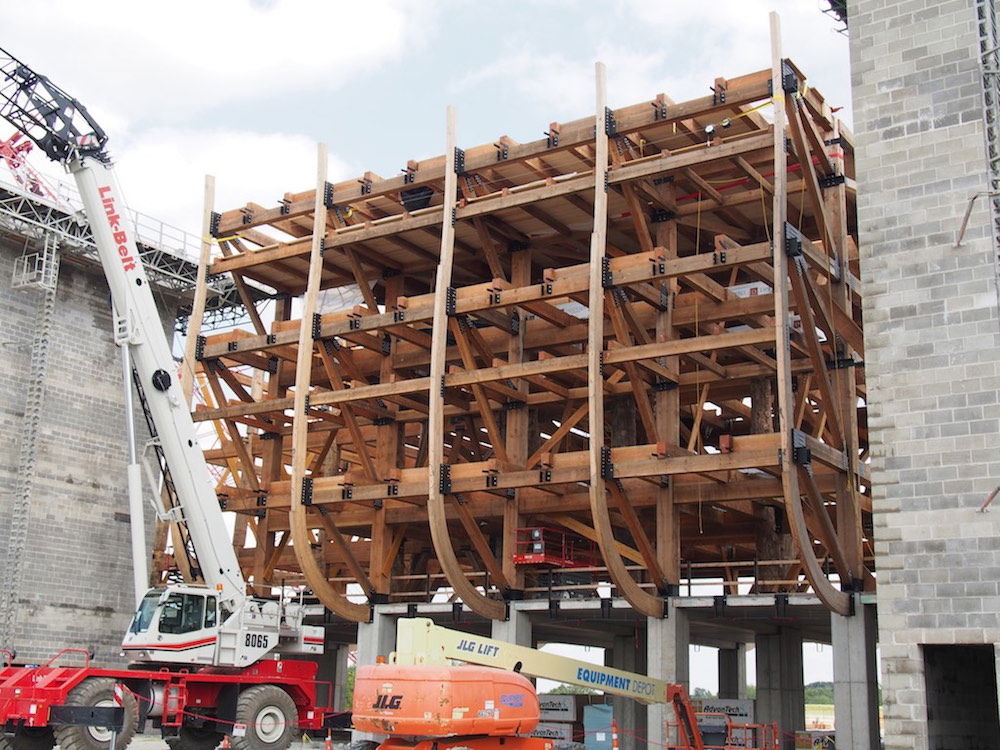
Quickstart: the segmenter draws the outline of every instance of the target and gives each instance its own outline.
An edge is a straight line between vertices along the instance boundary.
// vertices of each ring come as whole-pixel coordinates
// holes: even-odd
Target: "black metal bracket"
[[[206,343],[206,337],[199,335],[196,340],[195,349],[195,359],[198,361],[202,361],[204,356],[204,350]]]
[[[790,223],[786,222],[783,235],[783,246],[785,254],[790,258],[794,258],[803,254],[803,240],[807,241],[799,231]]]
[[[857,366],[863,367],[864,365],[863,361],[854,359],[853,357],[838,357],[834,359],[829,359],[825,361],[826,367],[831,370],[846,369]]]
[[[373,420],[373,425],[378,426],[385,426],[390,425],[396,422],[395,418],[391,416],[383,416],[377,417]]]
[[[504,600],[508,602],[513,601],[520,601],[525,599],[525,591],[521,589],[513,588],[509,586],[503,586],[501,593]]]
[[[509,331],[512,335],[516,335],[520,333],[520,325],[521,319],[518,312],[515,311],[510,314],[509,321]]]
[[[276,344],[276,334],[267,334],[265,341],[267,345],[272,345]]]
[[[509,155],[509,149],[508,144],[499,142],[494,144],[497,152],[496,157],[496,161],[503,161],[508,159]]]
[[[210,217],[210,235],[213,237],[219,237],[219,228],[221,221],[221,213],[212,211]]]
[[[600,607],[602,619],[610,619],[611,615],[612,607],[612,599],[609,597],[602,597],[600,600]]]
[[[278,202],[280,215],[288,215],[290,212],[291,201],[287,199],[280,199]]]
[[[463,611],[463,606],[462,602],[452,602],[452,621],[457,623],[461,620],[461,616]]]
[[[717,595],[713,597],[713,606],[715,617],[725,617],[727,605],[727,595],[723,594],[724,595]]]
[[[601,261],[601,279],[602,287],[606,289],[613,288],[613,274],[610,267],[610,259],[607,255],[603,255]]]
[[[303,477],[301,491],[301,504],[305,506],[311,506],[313,498],[313,481],[312,477]]]
[[[335,207],[334,200],[334,187],[332,183],[328,182],[324,182],[323,198],[324,204],[327,209],[332,209]]]
[[[548,606],[549,615],[551,619],[557,619],[560,609],[560,604],[559,600],[551,597],[548,601],[549,608]]]
[[[231,341],[227,343],[227,352],[234,352],[238,351],[239,343],[238,341]]]
[[[796,465],[807,466],[811,463],[811,450],[808,448],[805,434],[802,430],[792,429],[792,460]]]
[[[455,147],[454,151],[455,163],[455,174],[461,175],[465,173],[465,152],[462,148]]]
[[[651,223],[659,223],[669,221],[676,219],[677,214],[673,211],[661,208],[652,209],[650,216]]]
[[[373,592],[369,598],[369,602],[373,605],[381,604],[385,604],[389,603],[389,595],[385,593]]]
[[[674,381],[664,378],[657,378],[652,385],[652,390],[655,392],[666,392],[674,390],[678,387],[678,383]]]
[[[780,618],[785,618],[787,615],[787,610],[789,602],[789,595],[786,593],[777,593],[775,596],[775,602],[776,616]]]
[[[605,107],[604,118],[605,132],[607,136],[611,137],[617,134],[617,125],[615,116],[613,110],[607,106]]]
[[[246,225],[252,223],[253,219],[253,211],[248,208],[240,208],[241,216],[241,224]]]
[[[362,195],[367,195],[371,193],[372,187],[372,180],[366,177],[357,181],[361,184],[360,191]]]
[[[830,174],[826,175],[823,175],[818,178],[818,181],[820,188],[825,189],[838,186],[839,185],[845,184],[846,180],[845,176],[841,174]]]
[[[451,286],[446,287],[445,301],[446,315],[453,318],[456,314],[457,296],[457,292],[455,288]]]
[[[407,603],[407,618],[413,618],[418,616],[418,611],[416,603]]]
[[[610,480],[614,479],[614,465],[612,459],[612,455],[611,448],[607,446],[601,446],[601,463],[600,470],[601,478],[605,480]]]
[[[441,464],[439,467],[439,491],[443,494],[450,494],[452,490],[452,482],[450,466],[449,464]]]
[[[313,313],[312,317],[311,334],[314,341],[321,339],[322,315],[319,313]]]
[[[725,250],[720,250],[718,251],[713,251],[712,260],[713,258],[713,264],[725,264],[727,260],[727,256]]]
[[[782,89],[785,94],[793,94],[798,93],[799,87],[799,80],[794,70],[787,59],[782,59],[781,64]]]

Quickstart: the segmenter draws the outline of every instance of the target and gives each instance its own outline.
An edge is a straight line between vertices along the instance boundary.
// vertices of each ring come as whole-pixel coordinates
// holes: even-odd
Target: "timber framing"
[[[257,592],[284,583],[305,585],[335,616],[362,622],[375,602],[457,599],[486,618],[503,619],[510,598],[549,596],[563,584],[577,596],[609,586],[644,615],[663,617],[665,598],[710,582],[760,592],[815,592],[833,611],[848,613],[848,591],[873,586],[864,371],[851,135],[793,62],[782,58],[775,26],[770,67],[712,83],[712,95],[677,104],[662,94],[622,109],[607,109],[603,66],[597,65],[595,112],[574,122],[550,124],[545,139],[521,144],[507,138],[463,149],[453,109],[448,111],[444,155],[407,163],[398,176],[327,182],[325,147],[320,148],[315,187],[285,194],[276,205],[252,203],[211,215],[213,250],[207,273],[270,287],[283,299],[273,320],[255,314],[246,328],[200,337],[188,349],[202,396],[194,418],[213,425],[218,440],[207,456],[219,469],[219,501],[237,516],[236,550]],[[515,564],[520,528],[548,528],[594,547],[595,554],[577,571]]]

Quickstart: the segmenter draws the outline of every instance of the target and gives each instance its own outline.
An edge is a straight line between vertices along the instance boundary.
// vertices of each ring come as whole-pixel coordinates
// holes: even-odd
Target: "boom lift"
[[[441,627],[426,618],[400,619],[397,624],[397,650],[390,655],[390,663],[357,667],[353,704],[353,724],[359,730],[389,735],[380,750],[500,750],[552,750],[549,740],[517,736],[532,731],[539,719],[539,705],[533,686],[523,675],[545,678],[631,698],[646,704],[671,704],[678,729],[678,749],[705,750],[693,708],[683,686],[632,673]],[[451,666],[452,660],[480,666]]]
[[[104,746],[92,729],[73,735],[77,727],[48,727],[49,708],[63,704],[96,705],[109,699],[115,681],[122,681],[141,697],[125,700],[132,728],[119,734],[118,747],[126,746],[137,721],[151,718],[190,750],[214,748],[225,726],[214,719],[226,717],[249,725],[244,736],[234,736],[234,746],[250,750],[284,750],[295,727],[322,727],[322,712],[315,707],[315,662],[279,660],[283,654],[322,654],[323,629],[304,625],[303,605],[249,597],[185,400],[175,376],[173,359],[137,249],[134,234],[106,147],[108,136],[78,101],[8,52],[0,49],[0,115],[74,175],[110,290],[114,310],[116,343],[128,349],[138,389],[156,432],[155,446],[175,494],[170,520],[186,525],[206,585],[173,585],[146,593],[121,646],[133,660],[149,665],[147,671],[116,672],[89,668],[67,670],[52,663],[34,670],[18,670],[0,656],[0,728],[17,729],[11,742],[0,730],[0,750],[13,741],[15,750],[47,750],[57,737],[64,750],[96,750]],[[190,701],[199,707],[197,716],[185,711]]]

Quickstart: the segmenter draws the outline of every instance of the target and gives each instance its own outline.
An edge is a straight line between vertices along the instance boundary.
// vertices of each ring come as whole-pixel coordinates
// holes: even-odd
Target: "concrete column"
[[[346,669],[347,657],[349,650],[347,646],[327,640],[324,645],[324,651],[322,655],[311,659],[317,663],[317,674],[316,679],[321,683],[330,683],[332,687],[331,704],[333,712],[343,710],[344,689],[347,675]],[[321,700],[326,698],[325,692],[321,692]],[[319,686],[317,690],[324,691],[324,686]]]
[[[757,635],[756,640],[756,660],[757,694],[755,705],[755,719],[760,722],[777,722],[783,738],[781,746],[782,750],[793,750],[792,733],[805,727],[805,714],[802,643],[802,632],[795,628],[781,627],[777,633]]]
[[[646,746],[647,716],[642,706],[636,701],[630,698],[614,696],[611,700],[613,715],[617,722],[620,747],[624,750],[632,750]],[[606,653],[605,663],[609,666],[642,674],[647,673],[647,653],[639,647],[634,636],[615,636],[612,649]],[[644,739],[639,741],[636,737]]]
[[[532,626],[527,612],[517,609],[517,602],[510,602],[509,609],[509,619],[504,621],[494,619],[491,623],[491,638],[505,642],[528,647],[533,647],[533,641]]]
[[[349,666],[348,660],[350,648],[345,645],[336,646],[334,675],[332,680],[334,687],[332,706],[335,712],[350,711],[351,707],[345,704],[346,695],[345,697],[347,679]]]
[[[375,606],[371,623],[359,623],[357,639],[357,666],[361,666],[375,664],[380,656],[387,659],[395,647],[396,627],[395,629],[396,617],[379,613],[379,606]],[[385,736],[366,732],[352,731],[352,742],[367,741],[381,742]]]
[[[728,699],[745,699],[747,694],[746,655],[746,643],[738,643],[732,648],[719,648],[718,653],[718,666],[719,682],[718,697]]]
[[[857,748],[861,750],[878,750],[880,742],[877,701],[876,639],[875,605],[861,605],[859,596],[855,595],[855,615],[850,618],[831,613],[831,628],[833,651],[834,695],[836,722],[836,739],[838,747]]]
[[[660,619],[648,618],[646,623],[647,649],[647,675],[671,683],[679,683],[689,687],[690,639],[689,621],[685,610],[676,606],[676,598],[669,598],[666,609],[667,617]],[[666,722],[675,720],[672,707],[658,704],[647,707],[647,743],[649,747],[661,747],[667,745]]]

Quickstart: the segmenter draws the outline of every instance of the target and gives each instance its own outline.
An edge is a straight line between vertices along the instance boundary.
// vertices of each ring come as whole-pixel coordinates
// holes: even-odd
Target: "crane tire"
[[[231,743],[233,750],[287,750],[298,730],[298,711],[294,702],[287,692],[274,685],[256,685],[241,692],[236,706],[236,721],[247,726],[243,737],[232,736]]]
[[[9,738],[9,750],[51,750],[57,743],[51,726],[44,727],[18,727],[13,736]],[[1,742],[0,750],[8,750]]]
[[[55,739],[62,750],[109,750],[110,738],[110,731],[103,727],[96,727],[65,725],[56,725],[53,729]],[[114,692],[115,680],[108,678],[91,677],[84,680],[68,693],[66,705],[93,707],[114,705]],[[126,691],[123,697],[124,716],[123,727],[117,734],[114,750],[126,750],[136,731],[138,720],[138,709],[136,699],[130,692]]]
[[[202,728],[183,726],[179,728],[178,735],[166,738],[165,741],[171,750],[214,750],[223,741],[224,733]]]
[[[348,750],[376,750],[379,746],[380,743],[369,740],[358,740],[360,741],[351,742],[348,747]]]

